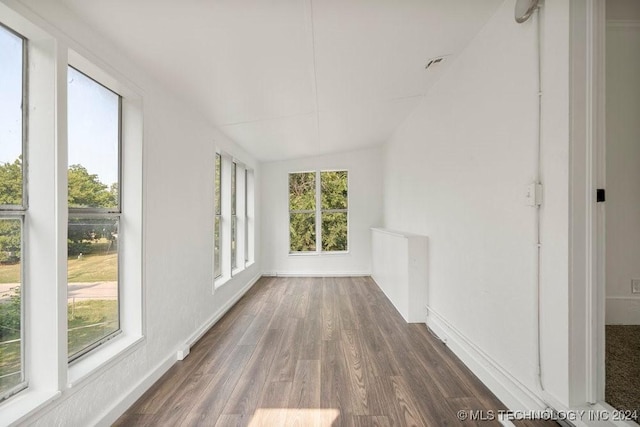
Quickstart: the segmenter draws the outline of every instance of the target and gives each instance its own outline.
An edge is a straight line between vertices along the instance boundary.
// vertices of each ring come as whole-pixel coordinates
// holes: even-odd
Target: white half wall
[[[370,227],[379,226],[382,222],[382,150],[378,148],[329,155],[275,162],[263,163],[261,167],[263,187],[261,197],[263,223],[269,225],[262,228],[262,269],[267,274],[292,275],[318,275],[322,276],[345,275],[369,275],[371,271],[371,244]],[[349,216],[349,251],[345,254],[289,255],[288,184],[288,174],[295,171],[336,170],[348,170]]]
[[[475,38],[450,66],[449,70],[426,95],[424,100],[387,143],[385,151],[384,209],[385,227],[429,236],[429,305],[434,315],[427,321],[432,325],[449,325],[437,329],[454,331],[460,342],[451,348],[474,348],[473,353],[462,352],[458,355],[488,384],[504,383],[494,390],[505,403],[515,409],[538,404],[537,357],[536,276],[536,212],[525,201],[527,185],[536,179],[538,95],[537,83],[536,16],[522,25],[515,23],[513,16],[515,1],[506,0]],[[568,404],[568,244],[568,19],[569,1],[545,2],[541,25],[543,37],[543,85],[542,172],[545,202],[542,209],[543,263],[543,351],[544,381],[549,395],[562,404]],[[500,372],[500,379],[490,378],[492,372]]]
[[[143,260],[144,340],[131,351],[117,358],[72,388],[62,383],[59,397],[42,409],[32,413],[23,420],[24,424],[39,426],[64,425],[70,426],[107,425],[114,421],[147,387],[175,362],[177,350],[183,349],[203,332],[203,327],[216,320],[260,276],[259,249],[256,254],[256,262],[214,292],[213,276],[214,152],[217,147],[238,158],[255,170],[256,198],[260,198],[260,167],[252,156],[224,136],[177,96],[142,72],[136,65],[75,17],[59,2],[32,0],[23,3],[8,1],[9,5],[49,33],[64,46],[68,45],[114,77],[137,89],[142,98],[144,127],[143,158],[143,242],[144,252]],[[260,248],[260,210],[256,206],[256,247]],[[3,409],[13,402],[3,402]]]
[[[606,215],[606,303],[605,324],[617,324],[640,325],[640,293],[632,294],[632,280],[640,280],[640,169],[638,165],[640,161],[640,87],[640,15],[637,21],[616,21],[608,23],[606,33],[606,201],[605,205]],[[632,11],[640,12],[640,2],[624,6],[615,1],[617,14],[628,8],[628,16],[633,16]],[[611,13],[611,7],[607,1],[607,14]]]

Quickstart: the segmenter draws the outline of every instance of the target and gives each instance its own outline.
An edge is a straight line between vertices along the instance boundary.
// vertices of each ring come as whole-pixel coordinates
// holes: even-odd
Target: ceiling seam
[[[313,0],[309,0],[310,27],[311,32],[312,50],[312,65],[313,69],[314,91],[315,102],[316,112],[316,119],[317,131],[318,143],[320,138],[320,121],[318,91],[317,76],[316,53],[315,28],[314,21],[313,4]]]
[[[293,114],[271,117],[263,118],[259,119],[242,121],[236,122],[224,123],[220,123],[219,126],[233,126],[246,124],[250,124],[264,122],[282,120],[303,116],[307,116],[312,115],[316,112],[312,111],[309,111],[307,112],[297,113]]]

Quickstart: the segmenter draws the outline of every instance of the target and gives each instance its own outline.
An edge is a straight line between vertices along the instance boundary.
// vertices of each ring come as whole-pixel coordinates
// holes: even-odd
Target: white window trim
[[[316,246],[316,251],[291,251],[291,246],[290,233],[287,234],[288,256],[293,257],[299,257],[338,256],[350,255],[351,242],[350,221],[350,179],[351,175],[348,169],[320,169],[312,170],[289,172],[287,175],[288,178],[291,174],[308,173],[315,173],[315,197],[316,201],[315,208]],[[322,221],[321,194],[321,172],[347,172],[347,207],[346,211],[347,215],[347,251],[322,251]],[[287,224],[289,227],[291,211],[287,208]],[[289,202],[289,194],[287,189],[287,205]]]
[[[120,173],[121,177],[120,202],[119,241],[119,291],[120,331],[118,336],[114,336],[72,362],[69,368],[69,379],[75,381],[88,375],[131,346],[140,341],[143,335],[142,328],[142,243],[141,235],[142,225],[142,175],[141,171],[142,157],[142,113],[140,97],[100,68],[70,49],[68,63],[75,68],[117,93],[121,96],[121,158]]]
[[[20,372],[21,379],[19,383],[2,393],[0,403],[27,389],[28,385],[28,379],[26,369],[25,340],[25,299],[28,294],[25,278],[26,241],[25,234],[27,227],[29,193],[28,182],[29,163],[28,158],[28,113],[24,108],[21,114],[21,134],[22,182],[22,200],[20,205],[6,205],[0,213],[0,220],[18,220],[20,224],[20,303]],[[22,47],[22,61],[21,65],[22,81],[22,101],[28,109],[29,73],[29,47],[28,38],[8,26],[1,25],[1,29],[21,39]]]
[[[255,171],[247,168],[247,184],[246,189],[247,193],[246,204],[246,217],[247,249],[247,259],[246,266],[247,268],[255,263],[255,184]]]
[[[20,3],[0,4],[0,22],[23,35],[28,41],[28,79],[29,95],[28,146],[25,155],[29,162],[29,210],[25,220],[24,242],[25,272],[25,372],[29,387],[0,404],[4,424],[26,422],[36,416],[54,400],[71,396],[83,380],[100,374],[107,367],[125,357],[143,341],[144,328],[143,303],[142,155],[143,137],[141,92],[107,64],[97,59],[67,36],[43,21]],[[67,201],[67,68],[69,64],[98,79],[123,96],[123,145],[124,149],[123,172],[126,176],[126,187],[122,189],[122,202],[125,209],[127,242],[123,244],[122,257],[127,260],[122,266],[123,294],[121,298],[121,328],[124,333],[90,353],[80,363],[69,366],[67,359],[67,239],[68,206]],[[33,232],[30,223],[38,223],[38,235]]]
[[[235,276],[246,268],[246,264],[245,247],[246,243],[245,238],[246,230],[245,226],[246,222],[246,202],[245,198],[246,192],[246,176],[245,172],[246,168],[243,164],[236,162],[236,219],[237,223],[236,230],[236,261],[237,267],[231,272]]]
[[[214,176],[213,183],[214,187],[213,198],[214,202],[213,223],[214,227],[213,234],[213,270],[214,290],[215,292],[215,284],[221,280],[222,276],[222,252],[223,250],[222,245],[219,249],[220,259],[216,258],[215,253],[215,243],[216,223],[216,219],[218,219],[218,215],[217,210],[219,206],[216,203],[215,190],[217,176],[220,172],[220,203],[222,206],[222,188],[223,184],[221,171],[222,167],[222,154],[216,151],[214,157]],[[222,235],[223,231],[222,222],[222,209],[219,216],[220,232],[220,243],[222,243]],[[216,275],[216,270],[217,264],[220,264],[220,275]],[[218,156],[220,159],[220,170],[218,170],[217,163]]]
[[[255,205],[255,196],[253,170],[248,168],[242,161],[222,151],[216,150],[221,157],[221,246],[221,275],[214,278],[214,291],[229,282],[237,275],[255,263],[254,259],[255,235],[254,225]],[[232,268],[231,259],[232,248],[231,241],[232,220],[231,193],[231,177],[234,162],[236,166],[236,218],[237,222],[236,237],[236,268]],[[247,262],[245,255],[246,249],[250,255]]]

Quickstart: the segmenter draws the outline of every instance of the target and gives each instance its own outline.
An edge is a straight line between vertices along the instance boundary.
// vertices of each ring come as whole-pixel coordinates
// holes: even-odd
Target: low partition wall
[[[372,228],[372,277],[407,322],[412,323],[424,323],[426,318],[426,311],[428,292],[427,282],[428,278],[428,237],[381,228]]]

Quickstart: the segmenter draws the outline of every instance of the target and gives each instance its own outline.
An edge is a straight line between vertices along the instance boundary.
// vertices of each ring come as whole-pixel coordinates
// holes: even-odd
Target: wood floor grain
[[[177,363],[132,406],[114,425],[122,426],[401,426],[500,425],[498,421],[460,421],[457,416],[459,410],[496,411],[506,408],[440,341],[433,337],[424,325],[406,323],[373,281],[364,278],[263,278],[194,346],[186,360]]]

